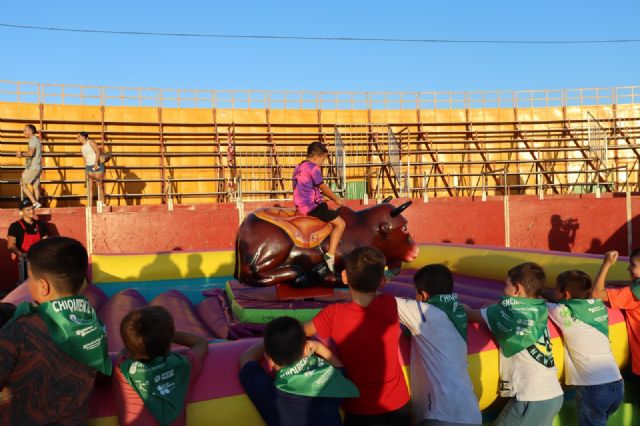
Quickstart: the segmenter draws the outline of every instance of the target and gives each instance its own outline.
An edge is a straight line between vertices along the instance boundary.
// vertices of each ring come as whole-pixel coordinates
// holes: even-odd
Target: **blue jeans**
[[[623,401],[624,395],[624,383],[622,379],[618,381],[599,385],[587,386],[576,386],[576,401],[579,426],[606,426],[608,417],[614,413]]]

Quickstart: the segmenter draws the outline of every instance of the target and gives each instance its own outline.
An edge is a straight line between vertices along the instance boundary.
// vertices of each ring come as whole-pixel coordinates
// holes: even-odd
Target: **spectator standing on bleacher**
[[[89,179],[89,184],[95,181],[97,186],[99,186],[98,198],[100,202],[104,203],[104,180],[105,167],[104,163],[100,161],[101,157],[101,149],[89,136],[88,132],[80,132],[77,137],[78,142],[82,143],[81,151],[84,161],[86,174]]]
[[[21,184],[24,194],[31,200],[34,210],[42,206],[39,202],[40,194],[40,177],[42,170],[41,157],[42,159],[42,146],[40,140],[36,134],[37,132],[35,125],[30,124],[25,126],[24,133],[28,140],[28,151],[18,151],[16,154],[17,157],[26,159],[25,164],[25,169],[22,174],[21,179]]]
[[[18,264],[18,269],[19,283],[22,283],[27,277],[27,263],[26,258],[29,248],[34,244],[42,239],[48,238],[48,231],[46,225],[36,219],[32,202],[28,199],[24,199],[19,202],[19,208],[21,219],[11,224],[8,230],[7,242],[8,250],[14,254],[17,258]]]

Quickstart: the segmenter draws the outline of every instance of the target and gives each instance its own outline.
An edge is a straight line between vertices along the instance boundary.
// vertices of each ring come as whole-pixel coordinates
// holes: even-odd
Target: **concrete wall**
[[[592,195],[566,196],[541,200],[532,196],[510,196],[506,206],[503,197],[490,197],[487,201],[471,198],[448,198],[430,199],[428,203],[418,200],[404,213],[409,222],[409,229],[418,243],[443,242],[504,246],[508,243],[511,247],[518,248],[598,253],[615,249],[627,255],[627,214],[631,219],[633,241],[640,244],[640,196],[631,196],[629,202],[630,209],[628,213],[625,194],[605,194],[599,200]],[[163,206],[138,206],[114,208],[110,212],[92,215],[94,253],[133,253],[178,250],[232,250],[239,221],[238,209],[232,204],[202,204],[177,207],[172,213]],[[61,208],[42,211],[40,218],[47,222],[52,234],[71,236],[86,244],[85,208]],[[0,288],[8,288],[16,279],[15,267],[6,248],[6,235],[10,223],[18,219],[18,210],[0,210]],[[277,203],[256,203],[244,204],[245,214],[262,206],[271,206]],[[568,219],[574,219],[575,237],[571,242]],[[350,201],[349,206],[355,209],[365,208],[357,201]],[[505,221],[505,206],[509,208]],[[552,218],[559,226],[552,225]],[[394,200],[395,205],[403,200]],[[510,237],[506,239],[507,229]]]

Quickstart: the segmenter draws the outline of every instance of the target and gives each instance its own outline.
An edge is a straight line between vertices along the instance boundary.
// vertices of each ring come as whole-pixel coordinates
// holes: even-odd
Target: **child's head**
[[[512,268],[508,271],[504,293],[507,296],[512,296],[533,298],[537,298],[546,281],[544,270],[540,265],[532,262],[526,262]]]
[[[273,362],[276,366],[281,367],[290,365],[298,361],[304,357],[306,353],[306,337],[303,325],[295,318],[285,316],[276,318],[268,323],[264,332],[264,341],[265,353]]]
[[[120,327],[121,338],[130,354],[132,359],[140,361],[150,361],[159,356],[165,356],[169,353],[172,340],[175,332],[174,323],[172,316],[166,309],[160,306],[150,306],[130,312],[122,321]]]
[[[31,246],[27,254],[29,274],[29,290],[34,301],[41,303],[63,297],[75,295],[79,293],[86,279],[88,260],[87,252],[81,243],[71,238],[63,237],[52,237],[40,241]]]
[[[346,258],[346,267],[342,274],[342,279],[351,289],[361,293],[373,293],[383,284],[384,276],[384,269],[386,265],[386,260],[384,254],[378,249],[371,247],[360,247],[351,251]]]
[[[570,270],[560,273],[556,280],[556,297],[559,299],[586,299],[590,297],[592,284],[591,278],[584,272],[579,270]]]
[[[631,279],[634,280],[640,278],[640,248],[632,251],[629,257],[629,265],[627,269],[630,274]]]
[[[328,156],[328,151],[325,145],[320,142],[311,142],[307,147],[307,159],[308,159],[320,165],[325,161]]]
[[[454,284],[453,280],[453,276],[451,272],[445,265],[439,264],[431,264],[423,267],[414,275],[414,282],[416,289],[416,296],[417,300],[424,301],[430,297],[435,295],[452,293]]]

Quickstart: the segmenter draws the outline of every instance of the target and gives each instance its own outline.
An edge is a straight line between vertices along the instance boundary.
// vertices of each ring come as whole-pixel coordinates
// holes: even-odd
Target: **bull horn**
[[[390,212],[390,216],[392,217],[396,217],[397,216],[409,207],[412,203],[412,201],[408,201],[395,208]]]
[[[393,198],[392,196],[389,196],[387,197],[382,200],[382,204],[385,204],[390,202]]]

